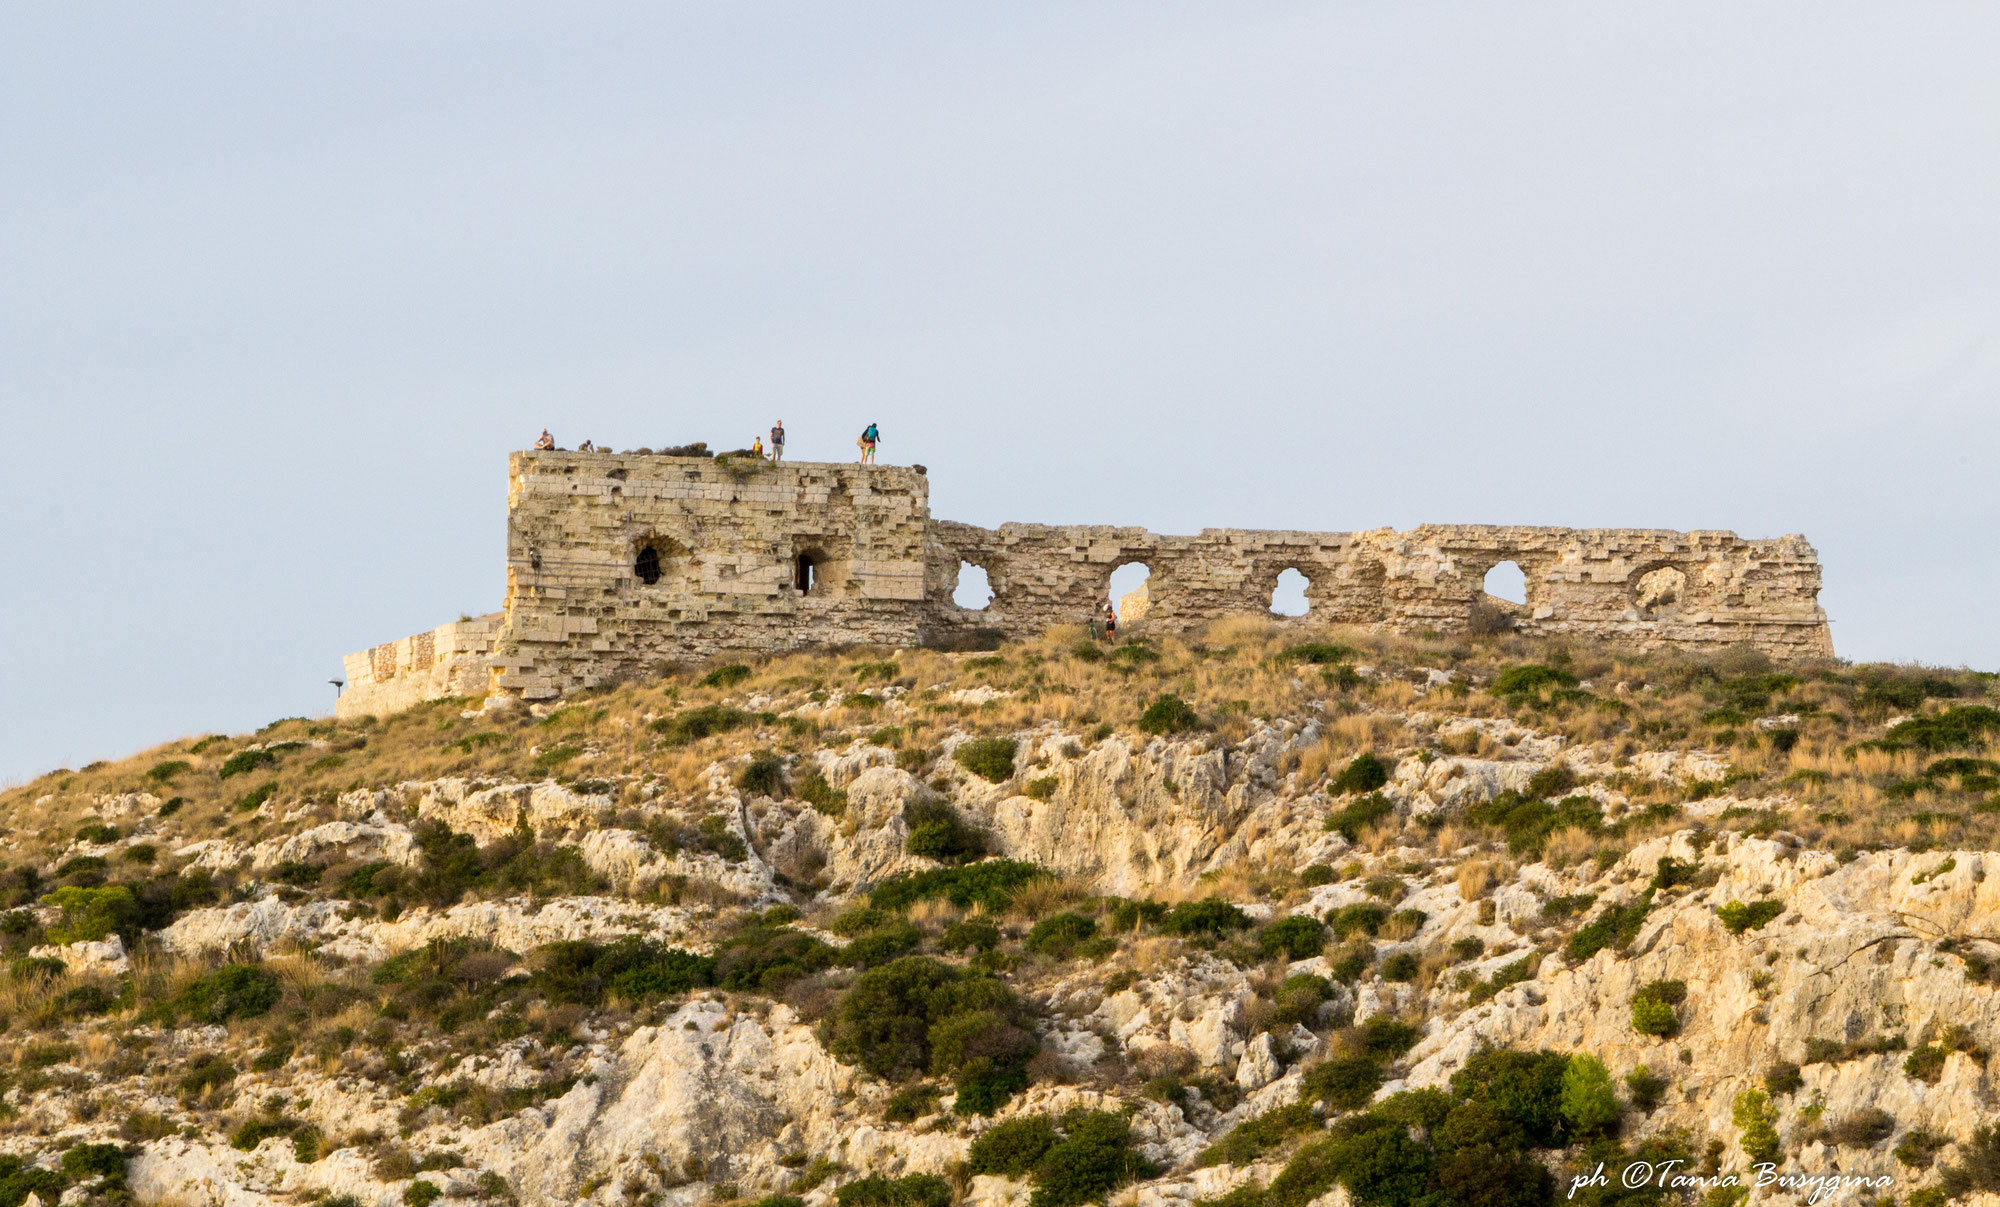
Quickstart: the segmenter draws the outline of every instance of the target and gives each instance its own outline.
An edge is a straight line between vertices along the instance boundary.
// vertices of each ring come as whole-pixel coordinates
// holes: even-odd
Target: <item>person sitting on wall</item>
[[[576,451],[583,452],[593,452],[598,451],[594,443],[590,439],[586,438],[578,446]]]
[[[541,432],[539,437],[533,446],[535,450],[551,451],[556,448],[555,442],[549,431],[545,428]]]

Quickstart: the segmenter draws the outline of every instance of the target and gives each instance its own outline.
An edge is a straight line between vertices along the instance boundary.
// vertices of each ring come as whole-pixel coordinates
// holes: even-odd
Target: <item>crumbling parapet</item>
[[[1815,550],[1799,535],[1751,541],[1727,532],[1452,525],[1342,533],[1209,529],[1192,536],[1160,535],[1134,526],[1005,524],[995,530],[931,518],[922,467],[720,461],[699,457],[553,451],[511,456],[505,611],[350,656],[340,715],[389,711],[435,696],[501,694],[540,700],[732,651],[775,653],[814,646],[914,646],[978,633],[1029,639],[1057,624],[1085,624],[1102,608],[1114,570],[1138,561],[1151,571],[1142,595],[1148,628],[1183,631],[1227,616],[1268,615],[1274,587],[1287,569],[1305,575],[1308,612],[1289,623],[1358,625],[1399,632],[1448,634],[1503,627],[1538,636],[1570,635],[1648,649],[1714,650],[1744,644],[1787,661],[1832,655]],[[1526,603],[1513,606],[1484,594],[1485,573],[1509,560],[1526,576]],[[985,609],[962,608],[951,599],[963,564],[984,568],[994,595]]]

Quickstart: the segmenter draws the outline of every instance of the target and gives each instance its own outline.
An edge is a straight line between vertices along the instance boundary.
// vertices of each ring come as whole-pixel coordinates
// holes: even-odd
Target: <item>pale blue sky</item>
[[[0,2],[0,411],[15,454],[0,477],[0,781],[193,733],[327,711],[341,653],[500,604],[506,453],[549,425],[564,442],[738,444],[783,416],[796,458],[846,458],[863,423],[881,423],[884,459],[930,466],[935,513],[957,519],[1352,529],[1477,521],[1805,532],[1822,553],[1836,644],[1844,656],[2000,666],[1993,474],[2000,436],[2000,13],[1992,4],[665,4],[41,4]]]

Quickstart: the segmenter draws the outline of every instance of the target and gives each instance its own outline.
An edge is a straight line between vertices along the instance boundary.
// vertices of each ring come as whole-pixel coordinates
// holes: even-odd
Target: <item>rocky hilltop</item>
[[[988,652],[868,651],[706,666],[550,707],[452,698],[380,720],[281,720],[250,736],[210,735],[44,778],[0,796],[7,841],[0,1006],[0,1207],[132,1200],[220,1207],[595,1203],[601,1207],[1078,1207],[1742,1202],[1993,1203],[2000,1179],[1990,1047],[2000,1040],[2000,767],[1993,676],[1888,666],[1775,667],[1750,651],[1677,658],[1499,638],[1403,639],[1230,620],[1197,635],[1132,635],[1113,648],[1073,631]]]

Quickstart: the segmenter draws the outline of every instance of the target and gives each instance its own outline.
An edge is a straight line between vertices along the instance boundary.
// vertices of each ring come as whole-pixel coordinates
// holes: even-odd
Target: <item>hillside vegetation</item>
[[[1923,1207],[2000,1192],[1988,1051],[2000,1037],[2000,879],[1999,688],[1993,675],[1895,666],[1775,666],[1748,651],[1671,658],[1507,639],[1418,640],[1239,620],[1187,639],[1136,633],[1112,647],[1068,631],[986,654],[852,650],[714,664],[549,705],[441,700],[381,721],[280,720],[251,735],[202,735],[0,793],[6,852],[0,876],[0,1206],[107,1201],[426,1207],[430,1202],[1070,1207],[1088,1202],[1300,1207],[1326,1196],[1372,1205],[1524,1204],[1568,1201],[1737,1201],[1755,1172],[1870,1179],[1851,1194]],[[1683,1178],[1620,1184],[1637,1161]]]

